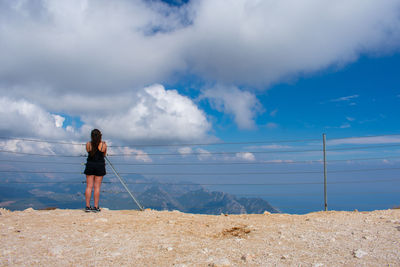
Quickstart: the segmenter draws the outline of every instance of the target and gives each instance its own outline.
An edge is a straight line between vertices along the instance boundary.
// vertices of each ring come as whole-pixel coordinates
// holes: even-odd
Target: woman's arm
[[[91,151],[91,142],[87,142],[86,145],[86,151],[89,152]]]
[[[103,141],[102,149],[101,153],[102,151],[105,157],[106,156],[107,150],[107,146],[105,141]]]

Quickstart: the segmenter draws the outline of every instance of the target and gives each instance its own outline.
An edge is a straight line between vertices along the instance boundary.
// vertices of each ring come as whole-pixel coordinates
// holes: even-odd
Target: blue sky
[[[320,160],[321,152],[294,156],[281,153],[263,155],[250,152],[321,148],[322,133],[326,133],[330,148],[359,145],[394,145],[400,142],[399,134],[400,70],[400,4],[397,0],[373,1],[354,0],[326,1],[317,0],[291,1],[266,0],[192,1],[93,1],[89,0],[69,1],[0,1],[0,137],[29,138],[81,143],[88,140],[91,129],[99,128],[112,148],[109,153],[129,154],[131,160],[139,162],[164,162],[169,160],[151,154],[158,151],[178,153],[176,160],[255,162],[259,161]],[[1,149],[25,153],[82,154],[82,147],[23,141],[16,139],[1,139]],[[396,156],[399,152],[396,147],[381,149],[330,152],[330,160],[354,158]],[[217,146],[150,148],[122,146],[129,144],[182,144],[224,142],[249,142],[272,141],[258,146]],[[338,163],[334,169],[369,167],[359,162],[349,165]],[[281,144],[273,140],[294,140],[298,139],[318,139],[311,142]],[[207,155],[219,149],[241,152],[223,156]],[[398,164],[395,158],[384,162],[370,162],[370,166],[377,168],[385,164]],[[337,139],[372,135],[390,135],[363,139]],[[187,156],[194,152],[204,154]],[[311,166],[298,166],[302,170]]]
[[[391,53],[380,56],[361,55],[357,60],[339,68],[330,68],[302,77],[297,77],[290,81],[278,83],[262,90],[251,90],[256,96],[262,106],[263,110],[254,115],[255,127],[251,129],[241,129],[236,125],[232,115],[217,111],[211,107],[207,101],[198,101],[199,105],[212,119],[216,124],[214,128],[216,135],[223,140],[266,140],[300,138],[315,138],[324,133],[333,138],[387,134],[399,134],[399,127],[400,77],[399,73],[400,63],[400,53]],[[180,82],[173,84],[168,84],[166,88],[173,88],[178,89],[180,93],[195,99],[199,96],[197,90],[187,90],[187,85],[192,86],[190,79],[185,85]]]

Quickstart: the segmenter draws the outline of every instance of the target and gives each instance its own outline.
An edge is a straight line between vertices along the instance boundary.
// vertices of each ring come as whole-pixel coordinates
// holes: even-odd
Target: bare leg
[[[94,202],[95,207],[99,208],[99,204],[100,190],[103,177],[104,176],[95,176],[94,179]]]
[[[86,206],[89,207],[90,205],[91,196],[93,187],[94,181],[95,176],[93,175],[87,175],[86,178],[86,187],[85,194]]]

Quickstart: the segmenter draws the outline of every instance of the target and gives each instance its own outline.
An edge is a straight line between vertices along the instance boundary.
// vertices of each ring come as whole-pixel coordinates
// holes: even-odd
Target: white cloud
[[[348,128],[352,127],[351,126],[349,123],[346,123],[342,124],[339,128],[343,129]]]
[[[242,91],[236,87],[215,86],[217,87],[207,89],[202,92],[201,98],[205,98],[211,103],[212,107],[219,111],[224,113],[233,115],[235,121],[239,128],[244,129],[254,129],[255,127],[254,116],[263,110],[261,105],[255,95],[251,93],[246,91]]]
[[[28,136],[49,138],[53,139],[58,138],[66,138],[67,136],[66,132],[58,126],[62,120],[61,118],[46,111],[42,108],[25,100],[16,100],[6,97],[0,97],[0,131],[6,135],[27,137]]]
[[[255,161],[256,158],[255,157],[253,153],[247,152],[238,152],[240,153],[236,153],[236,158],[239,159],[247,161]]]
[[[129,157],[132,155],[134,155],[135,160],[143,162],[152,162],[152,160],[147,153],[141,150],[133,148],[127,147],[111,147],[109,143],[109,147],[107,153],[111,155],[114,154],[122,154],[126,156],[124,157]]]
[[[192,151],[191,147],[182,147],[178,149],[179,154],[181,154],[183,156],[187,156],[187,155],[192,153]]]
[[[338,102],[349,101],[355,99],[359,97],[359,95],[353,95],[349,96],[346,96],[334,99],[331,99],[330,102]]]
[[[207,138],[208,132],[211,126],[207,120],[204,113],[188,98],[181,95],[175,90],[166,90],[162,85],[154,85],[137,91],[132,100],[131,105],[128,109],[121,109],[117,107],[114,112],[103,116],[88,115],[81,118],[92,127],[97,127],[103,130],[105,135],[111,138],[126,140],[147,140],[172,141],[203,140]]]
[[[355,118],[350,117],[346,117],[347,120],[351,122],[351,121],[355,121]]]
[[[25,100],[14,100],[4,97],[0,98],[0,132],[6,136],[24,136],[59,139],[68,138],[81,138],[87,139],[92,128],[98,128],[102,130],[104,138],[117,141],[144,140],[150,140],[154,142],[200,140],[205,140],[209,138],[208,133],[211,127],[204,114],[189,98],[181,95],[176,90],[166,90],[162,85],[154,85],[124,95],[94,97],[88,100],[88,110],[80,117],[84,124],[79,130],[70,126],[62,128],[64,118],[58,115],[52,114],[36,104],[31,103]],[[83,109],[85,105],[85,97],[77,95],[75,99],[67,99],[61,106],[74,101],[82,104]],[[104,107],[108,112],[101,111]],[[114,101],[114,105],[109,105]]]
[[[375,137],[367,137],[347,138],[340,139],[328,140],[327,143],[328,145],[332,145],[353,144],[385,144],[400,143],[400,136],[379,136]]]
[[[292,148],[291,146],[285,145],[281,145],[273,144],[272,145],[268,145],[256,146],[249,147],[251,148],[254,149],[252,148],[265,149],[285,149]]]
[[[54,114],[52,115],[55,121],[55,125],[57,128],[61,128],[62,127],[65,120],[65,118],[59,115],[54,115]]]
[[[117,0],[113,1],[67,0],[52,1],[44,0],[33,1],[2,1],[0,39],[0,57],[2,61],[0,68],[0,79],[9,84],[23,83],[27,84],[38,83],[46,84],[59,91],[115,91],[164,81],[177,73],[189,73],[220,83],[263,86],[305,73],[316,71],[332,65],[342,65],[355,60],[362,53],[373,53],[398,49],[400,30],[398,11],[400,5],[397,0],[373,1],[354,0],[324,1],[316,0],[290,1],[264,0],[191,1],[177,9],[156,1],[133,1]]]
[[[197,148],[199,149],[196,149],[197,154],[198,153],[197,157],[199,160],[203,160],[210,159],[212,156],[212,154],[207,150],[201,148]]]
[[[186,75],[193,75],[212,84],[236,85],[242,88],[253,87],[268,88],[271,84],[283,81],[332,66],[342,66],[357,59],[360,54],[379,54],[398,50],[400,41],[400,18],[398,14],[400,4],[398,0],[373,1],[353,0],[311,0],[297,1],[259,0],[193,1],[178,8],[155,1],[126,0],[104,1],[79,0],[35,1],[16,0],[1,2],[0,15],[0,95],[21,105],[22,98],[36,116],[1,110],[0,125],[3,133],[23,135],[29,131],[40,137],[61,137],[82,134],[70,126],[66,130],[62,127],[55,127],[54,114],[66,114],[80,117],[85,123],[83,131],[87,131],[94,126],[102,128],[110,137],[125,140],[139,139],[186,140],[205,137],[210,127],[204,115],[190,100],[174,91],[142,88],[150,84],[167,82]],[[228,92],[218,86],[205,91],[205,95],[220,110],[233,116],[238,126],[243,129],[255,128],[254,118],[261,109],[255,94],[231,86]],[[335,99],[354,105],[358,94]],[[10,118],[22,118],[19,122]],[[3,114],[11,114],[7,119]]]

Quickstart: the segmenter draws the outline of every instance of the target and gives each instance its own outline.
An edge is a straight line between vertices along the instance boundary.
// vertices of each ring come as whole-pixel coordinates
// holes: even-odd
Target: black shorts
[[[84,173],[84,174],[89,175],[102,176],[106,175],[105,163],[99,162],[90,162],[90,161],[86,163],[86,167]]]

